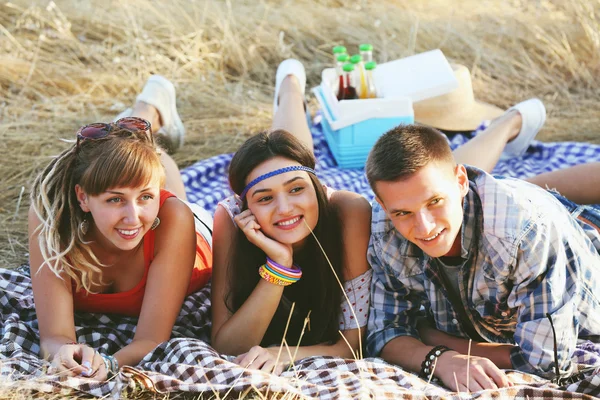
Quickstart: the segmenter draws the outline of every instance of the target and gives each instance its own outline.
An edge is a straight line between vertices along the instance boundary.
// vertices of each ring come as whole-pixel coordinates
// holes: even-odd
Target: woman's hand
[[[261,228],[251,210],[247,209],[235,217],[234,220],[250,242],[264,251],[267,256],[274,261],[286,267],[292,267],[293,261],[293,255],[292,246],[280,243],[268,237],[262,232]]]
[[[64,344],[55,355],[52,361],[52,367],[56,369],[59,373],[64,373],[70,376],[74,376],[89,377],[98,380],[106,380],[108,374],[102,356],[95,350],[89,346],[84,344]]]
[[[264,348],[260,346],[254,346],[246,353],[239,355],[233,362],[245,368],[261,370],[267,372],[279,375],[291,364],[289,356],[285,348],[282,349],[278,360],[279,346],[276,347]]]

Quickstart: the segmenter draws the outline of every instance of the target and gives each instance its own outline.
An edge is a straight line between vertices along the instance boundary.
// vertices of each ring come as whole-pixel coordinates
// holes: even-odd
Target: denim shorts
[[[564,205],[574,218],[582,217],[585,221],[595,225],[596,229],[600,232],[600,205],[581,205],[577,204],[562,196],[558,192],[551,190],[547,190]]]

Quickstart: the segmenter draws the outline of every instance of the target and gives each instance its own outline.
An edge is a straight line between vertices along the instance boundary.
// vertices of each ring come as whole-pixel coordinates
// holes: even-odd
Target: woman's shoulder
[[[160,219],[160,223],[159,227],[163,228],[167,226],[172,229],[176,229],[183,224],[193,225],[194,219],[192,211],[185,202],[174,196],[165,199],[159,210],[158,217]]]
[[[370,224],[371,207],[366,198],[359,194],[350,191],[342,190],[337,190],[332,192],[331,196],[329,198],[330,204],[338,209],[342,218],[344,217],[351,216],[360,218],[361,216],[369,219]]]

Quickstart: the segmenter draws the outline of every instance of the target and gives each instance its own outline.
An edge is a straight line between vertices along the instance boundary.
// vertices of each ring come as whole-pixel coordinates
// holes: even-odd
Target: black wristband
[[[433,367],[437,358],[445,352],[453,350],[443,345],[438,345],[429,351],[421,365],[421,370],[419,376],[424,379],[432,379]]]

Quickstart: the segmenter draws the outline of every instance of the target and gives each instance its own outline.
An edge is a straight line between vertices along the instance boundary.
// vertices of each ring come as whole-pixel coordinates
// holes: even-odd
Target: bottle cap
[[[354,70],[354,64],[350,63],[345,63],[343,66],[343,71],[348,72],[350,72]]]
[[[362,61],[362,56],[360,55],[354,55],[350,58],[350,62],[354,64],[356,64]]]
[[[373,46],[370,44],[362,44],[359,46],[359,50],[362,51],[371,51],[373,50]]]
[[[335,56],[335,54],[346,53],[347,51],[346,47],[339,45],[341,46],[337,46],[333,47],[332,52]]]
[[[372,62],[367,62],[365,65],[365,69],[367,70],[371,70],[375,69],[377,65],[375,61],[370,61]]]
[[[338,62],[345,62],[349,61],[349,55],[344,53],[345,54],[339,54],[336,58]]]

